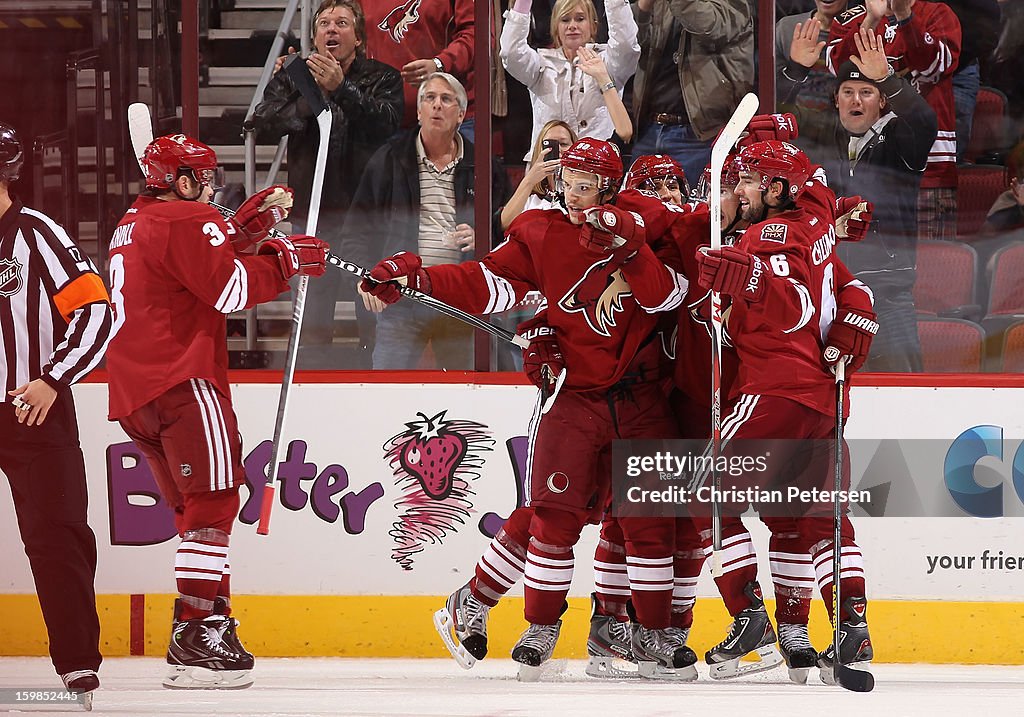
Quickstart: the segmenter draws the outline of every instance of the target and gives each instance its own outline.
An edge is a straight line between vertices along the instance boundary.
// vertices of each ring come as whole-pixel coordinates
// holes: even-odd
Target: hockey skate
[[[512,659],[519,664],[518,675],[518,680],[524,682],[534,682],[540,679],[542,672],[542,666],[551,658],[560,633],[562,621],[560,618],[554,625],[541,625],[531,624],[522,635],[514,647],[511,654]]]
[[[487,653],[487,623],[490,607],[479,601],[473,594],[468,583],[449,596],[446,605],[435,613],[433,619],[435,628],[451,655],[461,667],[468,670],[474,666],[477,660],[483,659]]]
[[[840,624],[840,636],[839,655],[842,664],[855,669],[862,669],[866,671],[867,664],[873,657],[873,650],[866,621],[866,600],[862,597],[849,597],[843,604],[847,615],[852,617]],[[835,652],[834,645],[830,646],[818,655],[817,662],[821,679],[825,684],[836,685],[833,666]]]
[[[234,622],[231,618],[218,615],[211,615],[205,618],[181,621],[174,626],[166,658],[170,669],[163,681],[164,687],[184,689],[237,689],[249,687],[253,682],[251,674],[254,664],[254,657],[245,651],[239,652],[232,648],[225,636],[230,633],[234,641],[241,647],[234,630]]]
[[[632,637],[632,647],[637,663],[640,676],[647,679],[688,682],[696,680],[698,676],[696,666],[697,658],[693,650],[685,645],[685,630],[677,628],[653,629],[634,623]]]
[[[776,636],[764,606],[760,588],[756,582],[749,582],[744,590],[751,602],[750,607],[741,611],[736,615],[726,638],[718,645],[707,652],[705,658],[710,667],[710,678],[715,679],[730,679],[772,669],[783,663],[783,659],[775,646]],[[755,652],[759,656],[759,662],[740,664],[740,658]]]
[[[631,630],[629,622],[617,620],[614,616],[597,614],[598,605],[596,595],[591,593],[592,613],[587,646],[589,661],[585,671],[587,675],[597,678],[614,679],[639,677],[631,644]]]
[[[78,670],[60,675],[61,678],[67,691],[76,694],[84,710],[91,711],[93,700],[93,691],[99,687],[100,683],[96,672],[92,670]]]
[[[223,630],[221,636],[228,649],[249,659],[254,661],[253,655],[246,650],[240,640],[237,634],[237,629],[239,621],[227,615],[227,610],[228,604],[226,599],[222,597],[217,597],[214,602],[213,614],[224,618]]]
[[[813,647],[809,639],[808,628],[806,624],[799,624],[779,623],[778,627],[779,645],[781,653],[786,663],[791,681],[797,684],[806,684],[807,679],[810,668],[817,665],[818,653]]]

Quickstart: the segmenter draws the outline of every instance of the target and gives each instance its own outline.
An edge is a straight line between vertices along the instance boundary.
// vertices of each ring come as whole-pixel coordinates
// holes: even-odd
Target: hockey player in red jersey
[[[233,688],[250,686],[254,658],[243,648],[230,615],[229,535],[239,508],[238,486],[244,481],[239,434],[227,379],[226,315],[274,298],[288,288],[288,279],[297,274],[322,275],[326,268],[326,244],[315,238],[302,236],[264,241],[255,256],[237,253],[266,237],[268,230],[287,215],[292,190],[274,186],[248,199],[231,220],[225,220],[209,204],[219,170],[214,152],[207,145],[181,134],[157,138],[146,149],[142,160],[147,186],[121,220],[110,243],[110,280],[116,332],[107,353],[110,398],[109,419],[118,421],[144,455],[165,500],[172,508],[181,541],[176,553],[175,573],[179,597],[175,603],[174,626],[167,654],[170,670],[163,683],[169,687]]]
[[[805,154],[789,143],[768,141],[743,148],[738,159],[739,182],[736,191],[745,220],[751,223],[736,246],[698,252],[699,284],[732,297],[728,329],[740,361],[733,392],[735,409],[723,423],[723,440],[800,438],[827,441],[835,430],[834,380],[826,365],[853,351],[825,351],[833,326],[846,344],[868,342],[876,329],[868,317],[849,312],[837,318],[834,288],[838,263],[832,252],[836,241],[832,210],[834,199],[825,202],[805,191],[813,170]],[[844,517],[841,582],[845,598],[838,618],[843,624],[844,641],[839,647],[844,663],[864,662],[873,656],[867,629],[862,556],[854,541],[852,524]],[[812,517],[763,519],[774,532],[795,525],[794,552],[810,552],[823,599],[831,612],[831,520],[812,512]],[[712,668],[732,663],[745,653],[766,647],[771,626],[762,610],[737,613],[729,637],[705,656]],[[821,482],[829,475],[831,456],[816,443],[804,474]],[[734,572],[732,580],[756,587],[756,565]],[[819,655],[819,667],[831,667],[832,647]],[[773,452],[773,460],[785,465],[782,455]],[[780,444],[782,450],[793,450],[790,444]]]
[[[958,65],[962,43],[961,25],[955,13],[946,3],[927,0],[866,0],[865,4],[855,6],[838,15],[832,25],[826,53],[827,68],[834,75],[838,74],[843,63],[860,54],[856,45],[858,32],[863,27],[872,30],[882,43],[890,64],[889,73],[905,74],[935,112],[938,123],[938,132],[928,157],[928,164],[922,180],[918,203],[918,236],[923,239],[956,240],[957,171],[956,166],[956,117],[952,77]]]
[[[401,253],[379,263],[361,288],[391,304],[401,296],[391,281],[405,279],[410,285],[475,314],[511,309],[528,290],[539,290],[548,301],[547,321],[559,337],[568,377],[550,412],[537,418],[530,465],[532,515],[525,564],[526,618],[530,625],[513,650],[513,659],[521,664],[520,676],[529,679],[554,650],[574,566],[573,547],[590,515],[605,505],[610,488],[610,450],[612,439],[672,436],[674,425],[658,380],[659,346],[652,340],[660,313],[677,309],[686,295],[687,280],[656,256],[639,216],[610,204],[623,171],[617,149],[607,142],[587,138],[576,143],[561,157],[561,178],[566,210],[527,211],[512,223],[506,241],[480,261],[423,268],[417,256]],[[678,679],[677,669],[693,672],[694,654],[668,633],[672,588],[673,521],[663,518],[622,519],[627,548],[626,562],[631,585],[646,587],[631,591],[637,618],[632,644],[637,661],[655,673]]]

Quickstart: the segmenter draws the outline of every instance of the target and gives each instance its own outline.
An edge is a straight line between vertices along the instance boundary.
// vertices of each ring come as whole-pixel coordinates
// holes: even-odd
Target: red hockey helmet
[[[218,166],[215,152],[207,145],[184,134],[176,134],[157,138],[146,147],[142,159],[142,166],[146,176],[146,188],[170,189],[182,169],[190,170],[197,182],[217,189],[223,186],[223,174]]]
[[[623,175],[623,166],[619,150],[616,146],[609,142],[590,138],[584,138],[577,141],[560,156],[560,165],[562,169],[568,169],[596,174],[601,180],[599,187],[601,191],[605,191],[620,181]]]
[[[736,167],[737,154],[735,152],[728,154],[723,165],[721,178],[722,186],[727,187],[735,187],[739,181],[738,171]],[[711,171],[710,164],[704,168],[696,189],[696,197],[702,201],[706,202],[709,198],[711,190]]]
[[[689,185],[682,166],[670,155],[655,154],[653,155],[642,155],[635,160],[625,176],[624,189],[631,189],[644,188],[645,182],[672,177],[677,180],[684,200],[689,194]]]
[[[774,179],[783,179],[788,182],[788,199],[795,200],[803,190],[812,173],[812,167],[810,161],[804,152],[792,144],[776,140],[768,140],[747,145],[740,152],[735,162],[736,173],[747,171],[757,172],[762,175],[760,186],[761,191],[765,191]]]
[[[8,125],[0,123],[0,181],[12,182],[18,179],[24,158],[23,148],[15,130]]]

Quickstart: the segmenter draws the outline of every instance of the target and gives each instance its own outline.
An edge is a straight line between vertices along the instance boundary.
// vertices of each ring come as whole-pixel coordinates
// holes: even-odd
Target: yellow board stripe
[[[232,598],[241,636],[248,649],[258,656],[322,657],[443,657],[448,656],[432,626],[432,614],[444,604],[444,596],[263,596],[243,595]],[[1024,612],[1020,603],[879,600],[869,603],[869,623],[877,661],[899,663],[1024,664],[1020,640],[1006,637],[1024,635]],[[0,596],[0,613],[5,617],[0,632],[0,655],[46,655],[46,634],[36,598],[31,594],[4,594]],[[129,655],[129,595],[99,595],[97,600],[101,622],[101,650],[105,656]],[[522,598],[508,598],[491,611],[489,623],[489,654],[506,658],[524,628]],[[701,656],[726,635],[730,619],[720,601],[708,598],[698,600],[689,645]],[[572,598],[554,657],[585,658],[590,609],[587,598]],[[160,656],[166,652],[174,595],[147,595],[145,613],[145,655]],[[831,631],[819,601],[812,607],[811,638],[820,650],[829,643]]]
[[[19,18],[20,22],[26,27],[32,29],[41,29],[46,27],[46,24],[40,20],[35,18]]]
[[[57,21],[59,25],[65,28],[72,29],[80,29],[83,27],[75,18],[71,17],[58,17]]]

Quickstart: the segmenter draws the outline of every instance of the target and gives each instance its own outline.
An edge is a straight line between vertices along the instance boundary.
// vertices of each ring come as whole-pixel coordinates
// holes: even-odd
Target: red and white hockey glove
[[[585,249],[596,252],[611,253],[620,264],[629,260],[646,242],[646,232],[643,221],[639,214],[625,210],[610,204],[603,204],[585,210],[585,223],[581,226],[580,243]]]
[[[269,239],[259,247],[258,254],[276,254],[284,280],[288,280],[297,275],[320,276],[326,272],[326,256],[329,250],[329,244],[315,237],[306,235],[294,235],[286,239],[278,238]]]
[[[748,124],[745,133],[737,144],[741,148],[762,141],[775,140],[789,142],[798,137],[798,129],[795,116],[789,113],[755,115]]]
[[[379,262],[370,272],[370,279],[364,279],[360,284],[360,289],[389,305],[398,301],[401,297],[398,284],[406,285],[424,294],[431,294],[430,277],[422,267],[422,260],[416,253],[400,252]]]
[[[767,284],[767,280],[772,274],[767,263],[756,256],[735,247],[724,247],[718,250],[703,247],[697,251],[696,256],[699,268],[698,283],[706,288],[737,298],[742,298],[749,302],[757,302],[763,298]]]
[[[242,252],[266,238],[269,232],[274,226],[288,217],[293,203],[293,190],[287,187],[276,185],[259,192],[246,199],[232,218],[228,220],[237,233],[232,243],[236,251]]]
[[[826,340],[826,347],[823,353],[825,365],[834,371],[835,364],[841,359],[846,358],[848,374],[856,371],[867,361],[871,343],[879,328],[876,315],[873,311],[861,310],[856,312],[840,309],[832,324]]]
[[[867,234],[873,214],[873,204],[856,195],[849,197],[838,197],[836,201],[835,224],[837,237],[841,240],[851,242],[857,242],[863,240]]]
[[[552,391],[558,376],[565,367],[565,361],[556,337],[555,329],[549,326],[543,325],[525,329],[520,325],[520,334],[530,341],[528,348],[524,352],[524,371],[531,382],[543,391]]]

